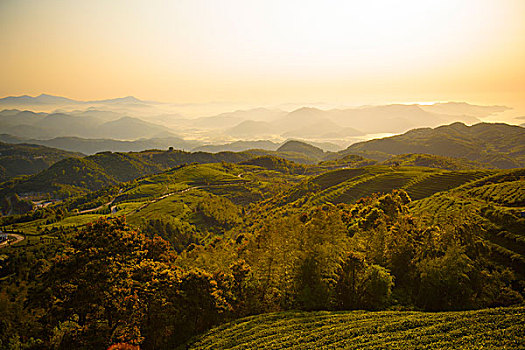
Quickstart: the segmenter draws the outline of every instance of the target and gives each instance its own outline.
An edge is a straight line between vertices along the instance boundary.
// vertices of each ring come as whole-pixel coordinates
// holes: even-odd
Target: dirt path
[[[11,241],[9,245],[12,245],[17,243],[25,239],[25,237],[21,235],[17,234],[13,234],[9,233],[8,236],[15,237],[15,241]],[[8,246],[8,242],[10,241],[6,241],[1,243],[0,244],[0,248],[2,248]]]
[[[195,189],[199,188],[203,188],[203,186],[192,186],[194,187],[190,187],[183,190],[170,193],[168,193],[158,198],[152,200],[142,205],[133,212],[137,212],[143,209],[149,205],[157,202],[172,195],[177,194],[181,194],[189,191]]]
[[[95,208],[83,210],[84,211],[79,211],[77,215],[84,214],[96,211],[101,209],[105,207],[106,206],[111,206],[115,200],[117,198],[115,197],[114,199],[110,201]],[[118,193],[117,196],[122,193],[122,188],[120,188]],[[110,209],[113,211],[113,208]]]

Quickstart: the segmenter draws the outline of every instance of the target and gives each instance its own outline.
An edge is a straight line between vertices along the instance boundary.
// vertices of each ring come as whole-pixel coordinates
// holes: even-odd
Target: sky
[[[331,103],[339,105],[354,105],[428,101],[465,101],[470,103],[507,105],[514,108],[512,116],[525,115],[525,0],[368,0],[364,1],[302,0],[178,0],[172,1],[106,0],[0,0],[0,96],[48,93],[84,100],[100,99],[131,95],[142,99],[181,103],[229,102],[262,105],[289,103]]]

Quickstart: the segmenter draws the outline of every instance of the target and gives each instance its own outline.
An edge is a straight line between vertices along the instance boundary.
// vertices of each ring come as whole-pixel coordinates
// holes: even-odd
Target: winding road
[[[9,233],[8,236],[14,237],[15,239],[15,241],[3,241],[5,242],[0,243],[0,248],[2,248],[8,246],[8,243],[10,242],[9,246],[17,243],[25,239],[24,235],[23,237],[22,235]]]

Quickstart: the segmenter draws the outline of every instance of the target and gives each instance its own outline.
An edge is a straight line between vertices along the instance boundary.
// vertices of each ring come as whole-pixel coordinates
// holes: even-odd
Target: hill
[[[120,153],[104,152],[83,158],[68,158],[56,163],[49,168],[28,178],[9,182],[3,184],[1,193],[53,193],[59,197],[96,190],[147,175],[154,174],[185,163],[195,163],[238,162],[252,158],[253,154],[224,152],[214,154],[201,152],[192,153],[181,151],[165,151],[151,150],[151,151]]]
[[[237,152],[244,151],[252,149],[257,149],[273,151],[277,150],[279,144],[271,141],[265,140],[258,140],[256,141],[237,141],[230,143],[226,144],[214,145],[205,145],[196,147],[191,151],[215,152],[228,151]]]
[[[89,331],[65,333],[76,342],[92,340],[109,347],[112,328],[96,328],[117,319],[131,329],[139,329],[141,338],[123,338],[128,343],[140,344],[144,348],[174,348],[194,337],[188,348],[258,348],[287,347],[305,348],[423,347],[432,348],[476,346],[483,343],[492,348],[515,346],[523,337],[523,307],[454,312],[441,311],[522,305],[525,248],[523,244],[524,220],[521,216],[525,203],[523,188],[524,170],[448,170],[432,168],[376,165],[348,168],[368,161],[358,156],[347,156],[341,168],[327,171],[334,164],[305,167],[309,172],[289,171],[298,164],[267,156],[234,163],[182,164],[147,176],[124,180],[183,159],[220,160],[204,153],[147,151],[136,154],[104,153],[74,161],[70,157],[68,171],[78,171],[80,180],[64,186],[63,190],[80,190],[106,181],[110,186],[73,196],[23,214],[1,217],[2,227],[26,234],[26,244],[6,248],[7,260],[0,269],[0,288],[19,296],[13,305],[27,312],[30,322],[46,322],[46,315],[53,313],[53,330],[74,315],[98,322],[77,322]],[[51,345],[54,333],[39,335],[35,328],[17,324],[13,311],[5,314],[13,329],[21,329]],[[45,290],[65,301],[58,307],[26,304],[54,299],[38,297]],[[123,303],[136,299],[135,308],[122,316],[120,309],[113,311],[114,295]],[[84,290],[89,290],[94,307],[86,310],[77,307],[86,298]],[[43,264],[51,267],[34,278],[31,272]],[[434,313],[390,311],[366,312],[361,310],[426,310]],[[47,176],[63,181],[65,174],[57,170]],[[223,153],[221,159],[240,157],[245,153]],[[63,338],[62,347],[71,348],[68,338]],[[40,257],[45,259],[22,259],[27,254]]]
[[[283,158],[279,158],[274,156],[266,155],[268,156],[261,156],[245,161],[244,161],[239,164],[258,166],[269,170],[273,170],[285,173],[293,173],[297,174],[304,173],[306,167],[294,163]]]
[[[412,199],[420,199],[438,192],[446,191],[471,181],[498,173],[498,171],[482,170],[451,171],[432,168],[418,167],[393,167],[381,165],[372,165],[359,168],[345,168],[328,171],[308,179],[290,191],[283,199],[287,201],[294,201],[303,196],[308,195],[308,201],[314,204],[329,203],[353,203],[363,197],[371,196],[375,193],[388,193],[396,189],[405,189]],[[361,161],[356,164],[359,165]]]
[[[83,154],[64,151],[58,149],[29,144],[19,144],[15,145],[0,142],[0,181],[5,181],[10,178],[21,175],[30,175],[35,174],[47,168],[53,164],[63,159],[71,157],[78,158],[84,156]]]
[[[74,152],[78,152],[89,155],[104,151],[119,152],[137,152],[152,149],[167,149],[171,147],[178,149],[191,149],[199,145],[199,142],[191,141],[186,141],[178,137],[171,136],[169,137],[149,138],[129,141],[110,139],[70,137],[59,137],[41,140],[37,139],[30,139],[3,134],[0,134],[0,142],[12,143],[16,144],[21,143],[27,143],[57,148],[68,151]],[[198,150],[206,151],[204,148]]]
[[[476,169],[491,168],[489,165],[472,161],[465,159],[448,157],[426,154],[401,154],[403,155],[394,156],[383,162],[384,165],[397,166],[415,166],[436,168],[450,170],[463,170]]]
[[[228,324],[216,327],[186,345],[188,349],[350,349],[407,349],[411,348],[428,349],[461,348],[465,349],[488,348],[518,348],[523,345],[525,334],[525,327],[524,323],[525,307],[513,307],[473,311],[428,313],[395,311],[373,312],[356,311],[348,312],[287,312],[266,314],[244,318]]]
[[[451,190],[434,194],[430,196],[426,193],[425,197],[412,203],[413,213],[425,219],[427,223],[445,225],[443,224],[461,225],[456,222],[450,222],[452,216],[457,215],[469,220],[476,221],[482,227],[481,236],[482,245],[489,251],[492,258],[499,263],[509,267],[523,276],[525,272],[525,220],[522,215],[525,204],[525,193],[523,184],[525,179],[525,169],[515,169],[477,178]],[[417,199],[416,194],[420,194],[423,187],[432,188],[437,182],[452,183],[453,179],[439,178],[430,176],[424,181],[419,182],[412,190]]]
[[[414,129],[400,135],[357,143],[349,146],[346,150],[339,152],[343,155],[350,154],[356,154],[379,160],[385,160],[393,155],[412,153],[422,153],[448,157],[465,158],[469,160],[488,164],[498,168],[515,168],[525,166],[525,128],[501,123],[490,124],[485,122],[470,126],[460,123],[452,124],[433,128]]]
[[[310,156],[314,158],[321,159],[324,157],[324,151],[320,148],[301,141],[290,140],[281,145],[276,151],[283,154],[288,153],[299,153]]]

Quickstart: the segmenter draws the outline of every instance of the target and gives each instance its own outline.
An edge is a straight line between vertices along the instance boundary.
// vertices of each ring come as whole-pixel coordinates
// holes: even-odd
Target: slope
[[[29,178],[3,183],[0,193],[4,195],[10,193],[53,193],[59,197],[68,197],[73,194],[84,193],[147,175],[154,174],[185,163],[203,163],[230,162],[235,163],[252,158],[253,154],[224,152],[214,154],[201,152],[192,153],[180,151],[164,151],[152,150],[150,151],[122,153],[103,152],[80,159],[71,158],[60,161],[49,168]]]
[[[349,349],[405,349],[409,348],[428,349],[459,348],[467,349],[488,348],[518,348],[522,346],[525,335],[525,307],[520,307],[488,309],[475,311],[430,313],[393,311],[373,312],[356,311],[348,312],[289,312],[265,314],[245,318],[218,327],[195,339],[186,346],[190,349]]]
[[[485,163],[498,168],[515,168],[525,166],[525,128],[501,123],[492,124],[486,123],[480,123],[469,127],[461,123],[454,123],[449,125],[441,126],[433,129],[427,128],[410,130],[404,134],[381,139],[377,139],[353,144],[345,150],[340,152],[342,155],[357,154],[380,160],[384,160],[393,155],[409,153],[423,153],[449,157],[464,158],[474,161]]]
[[[35,174],[47,168],[53,164],[63,159],[71,157],[79,158],[84,154],[69,152],[49,147],[27,144],[9,144],[0,142],[0,181],[5,181],[12,177],[23,175],[30,175]]]

